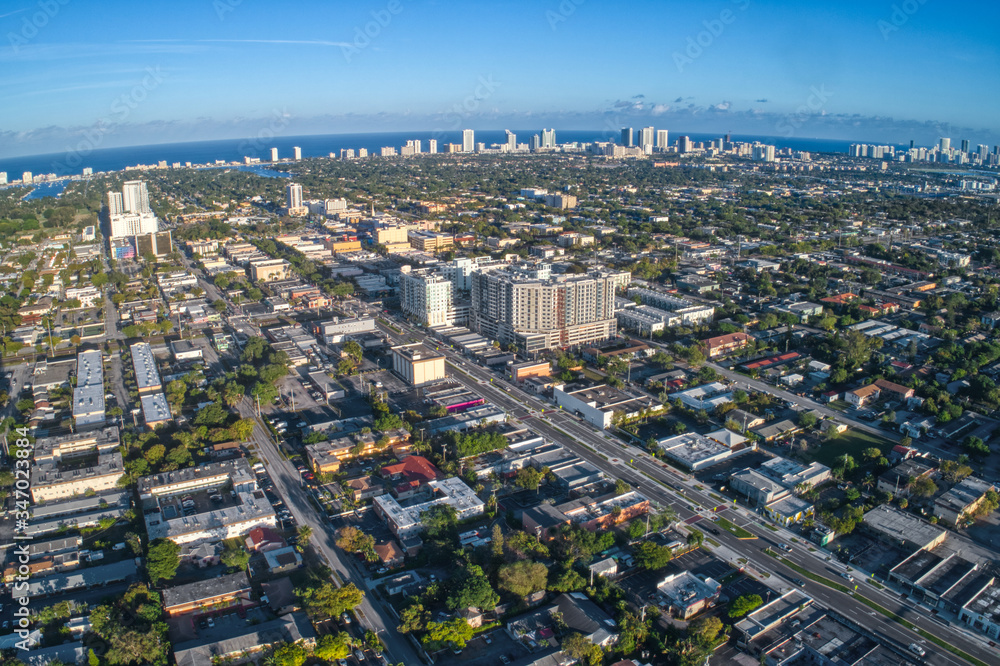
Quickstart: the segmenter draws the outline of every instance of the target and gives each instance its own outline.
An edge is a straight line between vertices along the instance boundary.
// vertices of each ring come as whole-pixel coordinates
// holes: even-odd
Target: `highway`
[[[623,479],[655,503],[673,508],[682,523],[692,519],[700,521],[713,515],[713,509],[725,503],[696,488],[697,480],[657,460],[641,449],[624,443],[540,399],[498,379],[497,375],[467,360],[447,347],[439,347],[446,356],[452,378],[507,411],[509,419],[563,445],[611,477]],[[723,529],[709,537],[763,570],[780,574],[787,581],[761,580],[778,591],[792,586],[786,579],[800,576],[762,551],[770,545],[775,551],[779,543],[793,544],[793,554],[782,554],[811,573],[847,584],[840,576],[846,568],[819,549],[812,554],[792,540],[800,538],[784,529],[773,530],[759,524],[760,518],[746,509],[729,504],[722,515],[756,535],[756,539],[742,540]],[[923,645],[927,651],[926,664],[958,665],[967,663],[844,593],[807,579],[805,590],[818,602],[898,642],[905,649],[911,642]],[[903,601],[899,594],[888,589],[880,590],[859,580],[869,574],[853,570],[865,597],[986,663],[996,663],[996,650],[988,645],[985,638],[928,616],[925,609]],[[392,323],[404,331],[399,334],[380,325],[381,330],[397,343],[407,343],[410,336],[425,333],[397,320]],[[756,389],[784,397],[772,387],[763,385]],[[804,403],[801,397],[789,393],[787,399]],[[739,382],[754,384],[738,375]],[[844,420],[838,411],[837,418]]]

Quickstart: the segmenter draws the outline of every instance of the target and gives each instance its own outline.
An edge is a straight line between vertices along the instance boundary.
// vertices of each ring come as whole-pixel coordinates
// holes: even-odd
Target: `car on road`
[[[854,582],[854,577],[849,573],[844,573],[840,574],[842,578],[843,578],[851,582]]]
[[[792,583],[800,587],[805,587],[805,582],[802,580],[798,578],[794,578],[790,579]]]
[[[499,658],[502,664],[508,664],[510,663],[510,659],[505,655],[500,655],[500,657]]]
[[[345,612],[341,614],[341,621],[345,624],[351,624],[352,621],[349,614]]]
[[[787,544],[783,543],[781,543],[777,546],[781,549],[787,552],[792,552],[792,548]]]
[[[915,643],[911,643],[908,647],[909,650],[918,656],[922,657],[926,656],[926,650],[919,645]]]

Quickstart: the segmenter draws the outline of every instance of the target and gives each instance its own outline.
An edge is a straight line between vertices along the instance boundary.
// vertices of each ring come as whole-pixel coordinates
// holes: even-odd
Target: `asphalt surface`
[[[250,440],[256,447],[258,455],[262,460],[274,485],[274,490],[281,498],[298,525],[309,525],[314,533],[310,542],[322,555],[334,573],[338,583],[354,582],[356,586],[366,592],[362,603],[356,610],[362,629],[370,629],[376,632],[386,645],[386,656],[391,663],[417,664],[422,662],[409,640],[396,631],[398,620],[380,601],[373,600],[364,584],[365,572],[361,570],[357,560],[343,553],[335,546],[336,534],[334,529],[311,501],[298,471],[280,452],[267,429],[256,415],[255,406],[248,397],[237,406],[241,418],[254,418],[255,426]],[[234,368],[235,358],[228,356],[222,357],[209,345],[205,350],[208,367],[218,364]],[[201,273],[192,267],[206,290],[209,285],[201,277]]]
[[[673,508],[681,522],[707,520],[722,503],[697,487],[699,482],[657,460],[641,449],[628,445],[542,400],[502,381],[494,374],[443,346],[438,350],[446,355],[451,377],[508,412],[509,418],[566,447],[610,476],[623,479],[652,501]],[[780,574],[785,580],[762,578],[763,582],[779,590],[792,587],[787,578],[800,577],[797,573],[762,552],[764,548],[802,538],[782,528],[774,531],[759,524],[759,517],[741,507],[735,509],[731,503],[722,515],[756,535],[756,540],[740,540],[724,529],[709,536],[728,550],[751,561],[751,570]],[[852,573],[865,597],[986,663],[997,663],[997,652],[984,637],[930,616],[925,608],[903,601],[900,595],[887,587],[881,591],[862,581],[869,573],[854,569]],[[931,643],[914,632],[874,611],[850,595],[806,579],[805,591],[819,603],[833,609],[899,643],[905,649],[911,642],[923,645],[927,651],[926,664],[959,665],[967,662]],[[794,553],[782,555],[812,573],[846,584],[840,576],[846,567],[820,549],[813,553],[800,546],[793,546]],[[735,381],[789,400],[829,411],[831,415],[845,422],[843,415],[802,397],[754,382],[718,367],[720,374],[732,374]],[[393,323],[404,331],[400,334],[380,326],[383,332],[399,343],[406,342],[410,336],[422,332],[396,319]]]

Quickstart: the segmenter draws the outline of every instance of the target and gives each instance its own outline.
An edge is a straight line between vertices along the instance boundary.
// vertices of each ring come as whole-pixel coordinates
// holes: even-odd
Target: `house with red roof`
[[[252,552],[266,552],[286,547],[287,544],[280,534],[267,527],[256,527],[251,530],[245,540],[246,548]]]

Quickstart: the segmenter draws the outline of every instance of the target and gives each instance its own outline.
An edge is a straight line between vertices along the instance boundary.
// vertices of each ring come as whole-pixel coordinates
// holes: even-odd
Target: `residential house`
[[[847,402],[858,407],[863,407],[870,402],[873,402],[880,397],[881,390],[877,384],[870,384],[845,392],[844,397]]]

